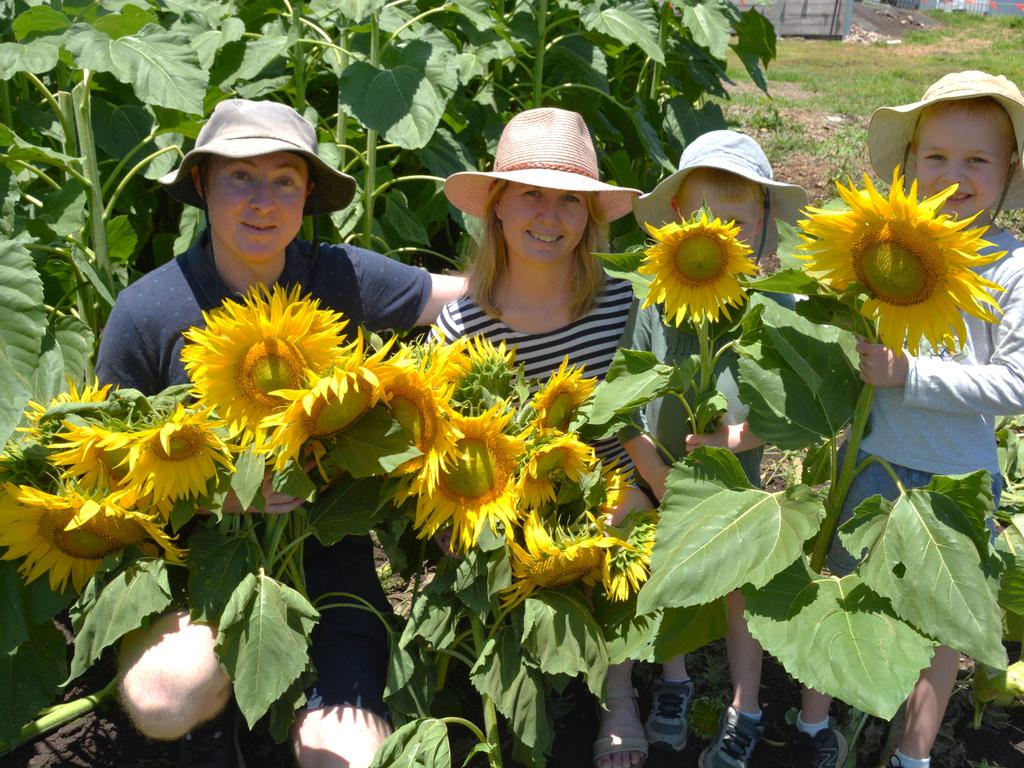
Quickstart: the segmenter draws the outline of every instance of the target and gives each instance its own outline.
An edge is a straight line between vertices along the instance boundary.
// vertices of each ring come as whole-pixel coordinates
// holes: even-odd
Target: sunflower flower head
[[[510,543],[513,577],[513,583],[503,592],[503,606],[508,607],[520,603],[541,588],[555,588],[579,582],[589,585],[595,584],[600,580],[606,550],[615,545],[615,539],[605,536],[596,524],[573,530],[554,525],[548,527],[536,510],[531,510],[523,522],[522,535],[525,547],[514,541]]]
[[[603,565],[602,580],[608,598],[613,601],[624,601],[637,592],[642,584],[647,580],[650,570],[650,558],[654,545],[658,514],[653,510],[631,512],[619,527],[606,529],[606,533],[616,531],[621,535],[616,537],[616,544],[608,549]]]
[[[672,222],[660,228],[645,224],[655,241],[645,252],[645,257],[638,271],[653,276],[643,307],[664,303],[666,319],[679,326],[687,320],[695,324],[705,320],[715,323],[721,314],[729,318],[729,307],[739,307],[745,302],[746,294],[739,280],[740,276],[757,274],[757,266],[750,260],[751,248],[737,239],[741,229],[733,222],[724,222],[701,208],[685,223]]]
[[[429,479],[421,472],[414,481],[411,492],[418,497],[414,523],[421,537],[430,536],[448,521],[452,523],[452,546],[455,551],[467,551],[474,545],[486,525],[496,532],[500,523],[507,537],[512,534],[512,525],[518,518],[517,495],[515,491],[515,472],[524,447],[524,437],[504,433],[513,415],[507,404],[503,402],[477,416],[464,416],[456,412],[451,426],[461,435],[443,457],[435,489],[429,490]]]
[[[856,283],[863,288],[868,297],[861,307],[861,314],[877,323],[880,341],[898,353],[905,345],[911,354],[918,354],[922,338],[934,346],[962,344],[967,333],[961,311],[993,323],[999,307],[989,291],[999,291],[1003,288],[981,277],[974,269],[1000,259],[1006,252],[997,252],[981,256],[978,251],[993,245],[981,238],[986,228],[969,228],[975,217],[959,220],[940,212],[945,201],[956,192],[956,184],[923,201],[918,201],[916,180],[905,193],[903,179],[896,168],[888,197],[879,193],[866,175],[864,190],[836,183],[837,191],[850,210],[839,212],[807,207],[808,219],[801,221],[801,249],[807,272],[840,294]]]
[[[596,460],[593,449],[570,434],[549,431],[533,433],[527,448],[527,456],[519,477],[519,493],[525,508],[535,509],[557,501],[559,484],[566,482],[578,484],[582,477],[594,467]]]
[[[28,425],[20,430],[38,439],[41,433],[40,424],[47,412],[55,406],[73,403],[100,403],[106,401],[111,389],[111,385],[100,386],[96,379],[92,385],[84,384],[80,392],[76,383],[68,379],[68,389],[59,393],[45,405],[30,400],[26,406],[25,417]]]
[[[74,478],[79,485],[86,488],[118,488],[126,475],[128,453],[125,436],[119,432],[91,422],[79,423],[67,419],[62,423],[61,428],[50,445],[52,451],[50,459],[61,470],[65,477]]]
[[[583,377],[583,368],[576,366],[569,368],[569,359],[567,354],[559,367],[536,393],[531,403],[536,415],[533,420],[533,425],[540,430],[555,430],[567,432],[574,417],[580,408],[592,395],[597,383],[596,379]]]
[[[517,383],[521,378],[521,370],[515,363],[515,351],[507,349],[504,340],[497,345],[482,336],[462,337],[451,345],[457,353],[448,358],[447,365],[455,367],[455,387],[452,397],[452,402],[472,409],[491,409],[499,402],[507,400],[515,393]]]
[[[340,353],[343,329],[347,323],[337,312],[320,309],[318,301],[300,298],[300,286],[289,290],[276,285],[272,292],[262,287],[255,288],[240,302],[228,301],[213,311],[204,313],[205,328],[194,327],[184,333],[187,343],[182,354],[185,367],[204,406],[213,409],[228,426],[232,436],[240,434],[242,446],[254,443],[259,449],[265,436],[260,421],[288,403],[276,392],[301,388],[309,371],[319,375],[330,369]]]
[[[129,492],[84,491],[69,483],[57,494],[46,493],[31,487],[7,483],[0,492],[0,546],[8,547],[1,559],[9,560],[24,558],[19,571],[28,584],[47,573],[52,591],[62,592],[69,580],[80,593],[106,556],[131,545],[156,553],[162,551],[166,559],[177,562],[183,556],[153,518],[134,509],[135,497]]]

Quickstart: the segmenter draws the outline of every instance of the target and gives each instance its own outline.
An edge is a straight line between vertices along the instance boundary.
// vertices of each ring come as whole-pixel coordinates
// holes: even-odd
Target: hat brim
[[[891,180],[895,168],[909,157],[909,147],[913,140],[921,110],[928,106],[941,102],[986,97],[996,100],[1006,111],[1010,118],[1015,134],[1018,158],[1024,156],[1024,105],[998,93],[986,93],[972,90],[964,93],[955,93],[900,106],[879,108],[872,114],[868,128],[868,145],[871,166],[879,178],[886,181]],[[1010,181],[1003,203],[1003,210],[1024,208],[1024,170],[1018,164],[1018,171]]]
[[[353,199],[357,187],[355,179],[329,166],[318,156],[290,142],[273,138],[237,138],[211,141],[201,149],[194,149],[185,155],[179,167],[158,179],[172,197],[185,204],[205,209],[205,202],[196,189],[191,173],[192,169],[207,156],[218,156],[235,159],[254,157],[279,152],[289,152],[303,157],[307,162],[314,190],[307,200],[303,210],[304,215],[328,213],[345,208]]]
[[[641,194],[641,190],[610,185],[579,174],[552,169],[529,168],[519,170],[500,172],[458,172],[448,177],[443,185],[445,194],[451,204],[461,211],[481,219],[493,185],[500,179],[538,187],[594,194],[598,205],[609,222],[620,218],[631,212],[633,199]]]
[[[699,168],[713,168],[735,174],[769,190],[769,217],[794,224],[801,215],[801,210],[807,203],[807,194],[801,186],[765,178],[751,172],[750,169],[722,158],[698,163],[675,172],[660,183],[649,193],[641,196],[633,201],[633,213],[639,225],[646,232],[645,224],[660,227],[678,220],[672,203],[681,183],[690,172]],[[769,254],[777,249],[778,240],[777,229],[769,225],[762,251]]]

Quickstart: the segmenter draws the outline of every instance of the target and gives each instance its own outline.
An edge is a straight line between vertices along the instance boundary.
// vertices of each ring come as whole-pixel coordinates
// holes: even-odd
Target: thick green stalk
[[[40,717],[23,727],[18,740],[13,744],[5,748],[5,752],[12,751],[21,745],[59,727],[82,717],[94,709],[103,702],[113,696],[117,689],[118,680],[116,676],[105,688],[98,692],[84,697],[49,708]]]
[[[667,34],[669,15],[673,11],[669,3],[661,3],[661,9],[658,40],[658,45],[660,50],[665,51],[665,45]],[[658,89],[660,85],[661,71],[660,65],[656,62],[652,62],[651,83],[649,97],[654,101],[657,97]]]
[[[496,706],[489,695],[481,693],[481,697],[484,711],[486,738],[486,743],[489,747],[489,761],[492,768],[503,768],[500,744],[500,736]],[[474,614],[470,613],[470,619],[473,636],[475,655],[479,659],[486,643],[484,633],[484,627],[482,621]]]
[[[364,183],[364,224],[362,242],[362,246],[367,249],[373,249],[373,222],[375,191],[376,182],[375,178],[378,132],[373,129],[367,129],[366,136],[366,161]],[[377,16],[373,15],[371,19],[371,40],[370,63],[375,67],[379,66],[380,53],[379,48],[379,28]]]
[[[2,113],[0,113],[0,119],[6,125],[13,126],[13,114],[11,106],[11,100],[9,83],[6,79],[0,82],[0,109],[2,109]]]
[[[337,90],[337,112],[335,134],[335,141],[340,150],[339,167],[344,168],[346,164],[346,154],[347,138],[346,125],[347,119],[345,110],[342,100],[342,94],[340,86]],[[339,46],[342,51],[338,53],[339,67],[342,73],[347,69],[350,58],[348,51],[348,36],[347,31],[342,31]]]
[[[874,385],[865,384],[860,393],[855,408],[854,417],[847,442],[843,464],[836,481],[831,487],[826,503],[826,516],[816,540],[811,562],[811,569],[818,574],[822,570],[830,547],[840,512],[856,473],[858,449],[867,423],[874,391]]]
[[[291,49],[291,56],[293,67],[295,88],[294,105],[295,109],[301,113],[306,109],[306,71],[305,50],[301,40],[301,28],[302,24],[300,4],[296,2],[292,2],[291,7],[292,26],[297,38]]]
[[[539,0],[536,7],[537,34],[536,55],[533,71],[533,90],[531,107],[536,108],[542,106],[543,81],[544,69],[544,60],[546,49],[547,22],[548,8],[547,0]]]
[[[102,182],[99,172],[95,141],[92,130],[90,93],[91,83],[91,73],[86,69],[82,82],[75,86],[72,92],[75,114],[75,120],[83,173],[88,181],[87,187],[89,224],[92,236],[92,247],[97,267],[102,277],[106,278],[109,287],[113,287],[112,273],[106,231],[103,220],[104,204],[102,196]]]

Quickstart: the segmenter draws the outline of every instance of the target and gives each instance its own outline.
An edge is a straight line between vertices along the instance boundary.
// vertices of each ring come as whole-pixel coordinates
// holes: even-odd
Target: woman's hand
[[[764,445],[765,441],[751,431],[747,422],[733,425],[720,425],[713,433],[705,434],[689,434],[686,439],[687,452],[691,452],[697,448],[704,446],[724,448],[734,453],[745,451]]]
[[[269,468],[265,473],[260,492],[264,499],[264,513],[275,515],[288,513],[305,503],[305,499],[298,498],[290,495],[274,491],[272,487],[273,473]],[[246,510],[242,510],[240,501],[233,490],[229,490],[222,508],[223,514],[239,514],[243,512],[254,513],[260,511],[255,505],[251,506]]]

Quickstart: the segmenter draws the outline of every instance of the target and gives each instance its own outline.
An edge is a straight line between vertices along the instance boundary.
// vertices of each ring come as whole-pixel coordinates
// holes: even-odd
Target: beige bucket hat
[[[447,177],[444,186],[445,195],[457,209],[481,219],[491,187],[499,179],[551,189],[595,193],[597,202],[610,222],[630,212],[632,200],[641,190],[614,186],[600,181],[596,153],[589,131],[581,115],[575,112],[554,108],[537,108],[522,112],[513,117],[505,127],[500,138],[491,172],[460,172]]]
[[[764,223],[765,231],[762,252],[771,253],[777,248],[778,237],[776,228],[769,225],[771,219],[780,219],[792,224],[799,218],[801,208],[807,203],[807,195],[803,187],[774,180],[772,169],[767,157],[758,143],[747,135],[731,130],[715,130],[701,135],[685,148],[680,158],[677,171],[658,184],[651,192],[636,199],[633,203],[634,216],[642,228],[646,222],[659,227],[678,220],[672,201],[685,177],[696,168],[714,168],[732,173],[760,185],[767,193],[765,197],[767,209]]]
[[[943,101],[961,100],[988,96],[996,100],[1006,110],[1013,126],[1018,160],[1024,153],[1024,97],[1018,87],[1006,77],[978,71],[964,71],[945,75],[929,87],[920,101],[900,106],[879,108],[872,114],[868,129],[868,141],[871,165],[877,175],[883,179],[891,179],[895,166],[905,167],[922,110],[929,105]],[[1010,180],[1002,205],[1004,209],[1024,208],[1024,175],[1018,162],[1018,170]]]
[[[290,106],[274,102],[232,99],[219,102],[198,135],[194,148],[185,155],[177,169],[161,177],[159,181],[174,198],[188,205],[205,208],[204,202],[196,190],[190,171],[204,156],[215,155],[231,158],[247,158],[283,151],[299,155],[307,161],[311,178],[315,186],[304,208],[304,214],[325,213],[345,208],[351,201],[357,185],[353,178],[331,167],[319,157],[316,133],[312,125]]]

